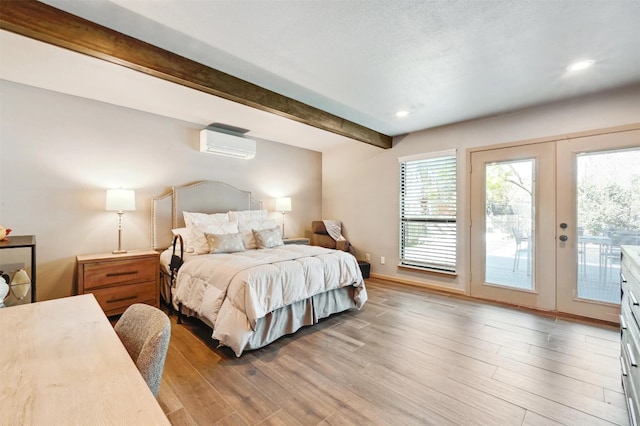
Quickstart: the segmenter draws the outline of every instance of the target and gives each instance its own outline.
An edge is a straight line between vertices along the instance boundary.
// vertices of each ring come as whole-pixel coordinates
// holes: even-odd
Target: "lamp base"
[[[115,254],[123,254],[127,253],[127,250],[113,250],[112,253]]]

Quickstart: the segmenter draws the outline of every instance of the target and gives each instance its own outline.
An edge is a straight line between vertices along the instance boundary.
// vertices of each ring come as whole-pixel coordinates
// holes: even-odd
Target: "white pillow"
[[[239,230],[242,235],[244,244],[246,250],[257,249],[257,243],[253,232],[254,230],[259,231],[261,230],[273,228],[277,226],[273,219],[267,219],[263,218],[257,220],[240,222],[238,226]]]
[[[186,228],[177,228],[171,230],[174,237],[178,235],[182,236],[183,242],[183,248],[184,252],[189,252],[191,253],[195,251],[192,245],[193,237],[190,229]],[[180,247],[179,242],[176,245],[176,254],[179,254]],[[172,249],[172,244],[171,247]]]
[[[225,222],[227,223],[216,224],[212,224],[202,227],[192,228],[191,231],[192,244],[196,253],[201,254],[210,253],[210,248],[209,243],[205,235],[206,233],[215,234],[230,234],[239,232],[238,222]]]
[[[229,220],[233,221],[237,221],[240,223],[247,221],[253,221],[263,219],[267,219],[268,215],[268,212],[266,209],[256,210],[232,211],[228,211]]]
[[[232,253],[245,251],[241,234],[238,232],[235,233],[227,234],[220,234],[204,233],[209,244],[210,249],[210,253]]]
[[[230,221],[229,215],[226,213],[216,213],[212,214],[198,213],[183,211],[183,215],[186,227],[189,228],[203,228],[209,225],[219,225]]]

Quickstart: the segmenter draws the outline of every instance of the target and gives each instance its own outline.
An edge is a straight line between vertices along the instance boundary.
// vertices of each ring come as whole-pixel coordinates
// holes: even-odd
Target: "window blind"
[[[400,263],[403,265],[445,272],[456,272],[456,229],[457,192],[456,187],[456,159],[455,150],[418,157],[400,158]]]

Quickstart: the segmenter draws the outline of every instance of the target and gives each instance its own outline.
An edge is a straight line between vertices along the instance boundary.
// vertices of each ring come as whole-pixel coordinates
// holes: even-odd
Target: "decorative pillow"
[[[257,245],[256,240],[253,233],[253,230],[261,230],[273,228],[277,226],[274,220],[270,219],[263,219],[265,218],[257,220],[240,222],[238,226],[243,239],[244,245],[246,250],[256,249]]]
[[[232,253],[245,251],[241,234],[238,231],[237,233],[225,234],[205,233],[206,239],[208,242],[210,249],[210,253]]]
[[[259,230],[252,230],[256,241],[257,247],[258,249],[276,247],[284,245],[281,235],[280,227],[276,226],[276,227],[267,229]]]
[[[201,227],[197,227],[191,228],[191,236],[193,248],[197,254],[201,254],[210,253],[210,248],[209,243],[205,235],[206,233],[215,234],[230,234],[239,232],[238,226],[238,222],[225,222],[227,223],[216,224],[212,224]]]
[[[191,231],[189,228],[177,228],[171,230],[174,237],[178,235],[182,236],[184,246],[183,248],[185,252],[191,253],[195,251],[192,243],[193,239]],[[176,253],[178,253],[179,247],[179,242],[176,248]]]
[[[196,213],[183,211],[183,215],[186,227],[189,228],[203,228],[209,225],[220,225],[230,221],[229,215],[226,213],[213,213],[215,214]]]

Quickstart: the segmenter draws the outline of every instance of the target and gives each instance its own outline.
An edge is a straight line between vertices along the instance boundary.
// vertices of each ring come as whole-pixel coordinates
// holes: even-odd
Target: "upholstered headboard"
[[[249,191],[243,191],[223,182],[209,181],[201,181],[189,185],[173,187],[169,193],[153,199],[152,212],[152,241],[154,249],[164,249],[171,245],[173,238],[171,229],[184,227],[183,211],[206,213],[222,213],[235,210],[254,210],[262,208],[262,203],[254,199]]]

